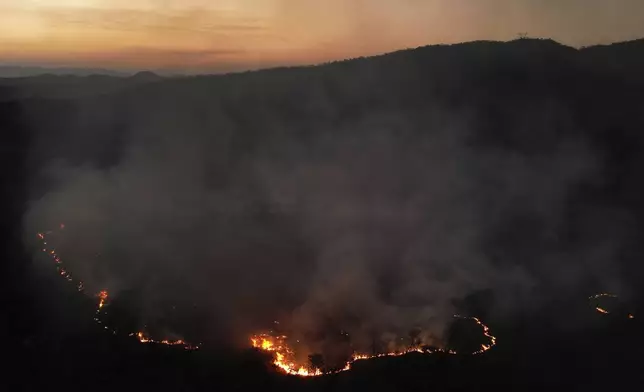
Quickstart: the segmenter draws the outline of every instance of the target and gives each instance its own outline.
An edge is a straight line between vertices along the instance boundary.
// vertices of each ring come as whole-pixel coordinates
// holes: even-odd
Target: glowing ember
[[[608,314],[611,313],[607,310],[600,307],[596,307],[595,309],[600,313],[604,314]]]
[[[600,293],[589,297],[589,300],[592,300],[602,298],[618,298],[618,296],[613,294],[607,293]]]
[[[271,353],[273,357],[272,364],[285,374],[306,377],[337,373],[350,370],[354,364],[358,361],[384,357],[394,357],[406,355],[413,353],[430,354],[435,353],[456,354],[455,350],[437,349],[432,349],[416,346],[409,347],[401,351],[375,354],[354,353],[341,369],[328,371],[298,362],[294,351],[287,341],[287,335],[274,336],[269,334],[258,334],[250,338],[252,347],[265,352]],[[53,232],[49,231],[43,233],[36,233],[42,247],[42,252],[52,259],[56,266],[58,273],[68,281],[74,283],[79,291],[84,291],[85,287],[82,281],[75,282],[56,250],[47,246],[47,236]],[[181,339],[174,340],[166,339],[154,339],[142,331],[129,334],[143,344],[155,344],[181,347],[186,350],[198,350],[200,346],[191,344]],[[473,321],[482,328],[483,334],[488,340],[488,344],[481,344],[480,348],[469,354],[474,355],[485,353],[494,347],[497,342],[495,336],[491,335],[489,327],[476,317],[466,317],[455,315],[454,317]],[[102,309],[108,304],[109,295],[108,290],[101,290],[96,296],[98,300],[98,306],[94,320],[113,334],[117,333],[115,329],[110,329],[101,318]],[[600,293],[589,297],[591,301],[599,300],[603,298],[617,298],[615,294],[605,293]],[[610,314],[609,310],[596,303],[592,305],[598,313],[605,314]],[[634,319],[634,315],[628,312],[627,319]],[[60,230],[65,228],[65,224],[60,224]],[[279,324],[276,320],[274,324]]]
[[[194,346],[188,343],[181,339],[175,340],[166,340],[168,339],[160,340],[155,340],[151,338],[144,333],[140,331],[138,332],[129,334],[129,336],[135,336],[140,343],[148,344],[149,343],[156,344],[160,344],[172,346],[182,346],[186,350],[197,350],[199,347],[199,345]]]
[[[97,312],[99,312],[103,307],[108,297],[108,293],[107,290],[101,290],[97,295],[97,296],[99,299],[98,307]]]
[[[589,297],[589,300],[593,301],[594,300],[599,300],[603,298],[610,298],[617,299],[618,297],[617,295],[609,293],[598,293],[600,294],[596,294]],[[599,313],[605,315],[611,314],[611,311],[610,311],[602,306],[600,306],[596,301],[594,304],[593,302],[594,309]],[[632,313],[628,313],[627,316],[628,319],[634,319],[634,315]]]
[[[481,320],[475,317],[470,317],[468,318],[472,320],[482,327],[484,336],[488,338],[491,344],[487,345],[483,344],[481,345],[481,349],[471,354],[475,355],[480,354],[485,352],[489,350],[494,346],[496,345],[496,337],[490,334],[489,329],[489,327],[481,322]],[[461,316],[457,316],[455,317],[459,317]]]
[[[250,337],[250,341],[253,347],[262,351],[273,353],[273,364],[283,372],[287,374],[305,377],[318,376],[337,373],[350,370],[353,364],[358,361],[384,357],[396,357],[414,353],[428,354],[437,353],[456,354],[455,350],[434,349],[430,349],[418,347],[410,347],[401,351],[376,354],[370,354],[354,353],[349,361],[339,370],[323,372],[321,369],[308,367],[297,363],[293,349],[286,342],[287,337],[283,335],[275,337],[268,334],[258,334]],[[489,344],[481,346],[481,349],[472,353],[472,355],[480,354],[489,350],[496,345],[496,338],[490,334],[489,327],[481,322],[478,318],[472,317],[464,317],[455,315],[456,318],[467,319],[472,320],[482,327],[484,335],[489,339]]]

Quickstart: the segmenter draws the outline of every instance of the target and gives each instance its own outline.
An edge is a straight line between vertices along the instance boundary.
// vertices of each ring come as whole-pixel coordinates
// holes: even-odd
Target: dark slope
[[[644,39],[630,41],[609,45],[591,46],[581,50],[582,57],[586,63],[591,64],[598,70],[602,70],[605,72],[619,73],[628,77],[631,82],[635,81],[644,82],[644,77],[640,71],[644,66]]]
[[[3,259],[7,264],[2,286],[3,335],[10,338],[13,378],[4,379],[30,390],[36,385],[76,385],[89,390],[180,389],[211,389],[224,384],[243,389],[367,390],[437,388],[465,390],[540,390],[557,385],[592,391],[630,385],[642,380],[636,365],[643,346],[640,321],[628,325],[617,319],[591,319],[591,328],[567,330],[560,322],[576,300],[548,297],[548,278],[539,260],[545,250],[585,248],[611,234],[624,240],[615,262],[622,278],[636,288],[643,278],[641,236],[644,232],[644,187],[640,179],[644,161],[644,90],[641,77],[642,41],[576,50],[548,40],[519,40],[507,43],[483,42],[427,47],[312,67],[285,68],[229,75],[156,80],[151,74],[125,79],[98,76],[85,78],[48,76],[0,82],[0,109]],[[516,156],[516,162],[546,161],[569,140],[587,142],[599,167],[593,177],[571,187],[559,226],[549,227],[529,214],[510,212],[490,226],[489,252],[498,265],[520,265],[544,283],[543,302],[506,321],[483,304],[475,310],[489,317],[501,344],[487,355],[475,358],[403,358],[362,365],[353,372],[317,381],[290,380],[269,372],[253,353],[232,357],[214,350],[187,356],[144,348],[94,332],[68,339],[69,345],[49,343],[49,323],[64,330],[52,314],[44,315],[40,284],[46,280],[29,275],[30,262],[21,241],[21,217],[27,201],[37,199],[54,186],[42,171],[60,160],[105,171],[120,165],[132,142],[156,143],[171,134],[178,146],[205,157],[203,176],[207,187],[217,188],[249,176],[247,167],[255,158],[289,153],[306,155],[324,137],[344,139],[356,155],[379,127],[389,127],[402,140],[417,141],[446,116],[470,129],[467,143],[478,151]],[[259,226],[280,227],[259,196],[250,218]],[[636,309],[643,297],[638,291],[629,293]],[[304,152],[284,149],[289,144],[312,147]],[[47,366],[33,366],[34,358],[43,358]],[[586,233],[602,222],[606,229]],[[52,290],[51,298],[64,295]],[[516,177],[517,187],[526,186]]]
[[[353,133],[358,137],[369,129],[354,126],[370,115],[401,115],[412,125],[413,133],[423,133],[422,117],[435,109],[460,118],[472,128],[471,143],[490,149],[499,149],[533,156],[546,155],[563,141],[572,138],[582,138],[595,147],[605,164],[602,177],[582,193],[594,199],[580,204],[578,211],[570,213],[583,220],[583,205],[599,203],[627,208],[636,223],[644,216],[643,192],[638,176],[641,161],[644,90],[637,82],[640,72],[619,71],[586,54],[597,50],[634,71],[640,54],[638,42],[577,50],[546,40],[518,40],[509,43],[479,42],[458,45],[425,47],[381,56],[334,63],[316,67],[287,68],[222,76],[209,76],[164,80],[149,84],[130,86],[118,92],[79,99],[54,100],[37,98],[3,103],[4,122],[26,133],[25,140],[30,140],[30,153],[25,156],[32,182],[45,163],[62,158],[76,165],[85,162],[105,169],[118,162],[132,133],[145,128],[152,136],[157,129],[195,134],[210,133],[221,153],[211,157],[214,176],[227,176],[216,167],[225,166],[233,170],[248,157],[263,154],[286,138],[303,143],[321,133]],[[635,268],[633,277],[642,277],[641,272]],[[224,131],[218,124],[227,124]]]

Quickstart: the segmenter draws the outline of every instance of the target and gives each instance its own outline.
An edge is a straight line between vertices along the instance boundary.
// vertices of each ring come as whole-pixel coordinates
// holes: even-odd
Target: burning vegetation
[[[52,258],[56,266],[58,273],[69,282],[74,283],[79,292],[85,292],[85,288],[84,284],[81,280],[76,281],[63,265],[63,261],[57,253],[55,249],[49,249],[47,239],[49,235],[53,234],[53,230],[43,233],[37,233],[37,236],[41,243],[43,253]],[[154,339],[140,330],[139,332],[131,333],[127,336],[135,336],[140,343],[161,344],[171,346],[179,346],[187,350],[194,350],[199,349],[200,345],[194,345],[181,339],[174,340],[166,339]],[[100,315],[105,314],[105,308],[108,304],[109,295],[108,290],[102,289],[95,296],[98,300],[94,321],[98,324],[102,325],[104,329],[115,335],[117,334],[117,330],[109,327]],[[65,228],[65,224],[60,224],[60,231]]]
[[[354,352],[344,366],[338,369],[326,370],[322,369],[321,365],[316,365],[316,362],[322,362],[313,355],[309,356],[309,363],[305,364],[297,360],[296,354],[288,342],[288,337],[285,335],[280,335],[274,336],[267,333],[252,335],[250,338],[251,345],[256,349],[273,354],[272,364],[276,366],[279,370],[287,374],[305,377],[318,376],[338,373],[350,370],[355,362],[359,361],[385,357],[397,357],[407,355],[413,353],[428,354],[441,353],[453,355],[458,353],[453,350],[438,348],[432,348],[418,344],[396,351],[370,354]],[[476,317],[466,317],[455,314],[455,318],[467,320],[471,320],[481,327],[484,335],[488,340],[488,344],[482,344],[479,350],[469,353],[473,355],[481,354],[489,350],[496,345],[496,337],[490,334],[489,327],[483,323]]]
[[[135,333],[131,333],[128,335],[136,337],[139,342],[147,344],[149,343],[156,344],[160,344],[172,346],[179,346],[187,350],[195,350],[200,347],[197,345],[193,345],[181,339],[173,340],[166,339],[160,340],[156,340],[150,337],[145,333],[141,331]]]
[[[375,358],[404,356],[412,353],[427,354],[441,353],[450,355],[463,354],[451,349],[435,348],[423,345],[418,342],[399,350],[372,354],[353,352],[343,366],[332,369],[325,368],[320,354],[309,355],[308,363],[299,359],[287,335],[272,333],[260,333],[250,336],[250,342],[252,347],[260,351],[272,354],[272,364],[280,371],[286,374],[304,377],[319,376],[338,373],[350,370],[356,362]],[[54,248],[49,247],[47,240],[52,231],[37,234],[41,246],[42,252],[52,259],[59,275],[75,285],[79,292],[86,292],[84,282],[75,279],[70,272],[66,269],[62,260]],[[181,347],[186,350],[197,350],[201,346],[192,344],[181,339],[155,339],[143,330],[127,334],[143,344],[155,344]],[[454,315],[458,319],[471,321],[481,327],[484,337],[489,341],[485,344],[481,344],[479,349],[464,354],[469,355],[477,355],[482,354],[493,348],[497,342],[497,338],[490,333],[490,328],[478,318]],[[101,315],[105,314],[105,309],[109,304],[109,291],[104,289],[94,295],[98,300],[94,321],[113,334],[117,335],[117,330],[113,329],[106,325]],[[602,315],[608,315],[612,313],[604,303],[607,299],[617,300],[617,295],[608,293],[598,293],[588,298],[595,310]],[[627,319],[634,319],[633,313],[627,313]],[[60,231],[65,228],[64,224],[60,224]]]
[[[102,290],[97,295],[99,299],[98,308],[97,312],[101,310],[105,304],[105,300],[106,301],[108,297],[108,293],[107,290]]]

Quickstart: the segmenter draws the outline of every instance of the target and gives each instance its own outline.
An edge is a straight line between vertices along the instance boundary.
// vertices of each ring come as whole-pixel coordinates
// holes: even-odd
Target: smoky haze
[[[201,339],[246,344],[248,333],[272,327],[274,321],[316,350],[331,331],[346,330],[356,347],[369,348],[375,335],[385,343],[419,326],[426,343],[440,344],[457,308],[454,303],[479,290],[492,290],[496,296],[494,311],[505,314],[539,304],[543,297],[586,295],[588,286],[627,292],[614,259],[621,251],[623,234],[628,231],[627,213],[616,207],[598,205],[583,211],[583,189],[603,185],[603,158],[568,103],[551,94],[511,97],[502,91],[492,99],[508,133],[498,134],[486,127],[486,99],[472,96],[464,71],[442,72],[466,96],[458,106],[433,88],[421,88],[422,98],[408,88],[425,75],[405,60],[384,72],[376,67],[379,60],[363,60],[358,71],[342,64],[313,69],[280,70],[222,77],[164,81],[117,94],[70,103],[57,125],[47,124],[38,109],[27,113],[39,129],[66,128],[58,135],[39,131],[33,141],[32,160],[47,163],[32,176],[33,200],[24,218],[26,238],[65,222],[65,237],[58,250],[73,272],[93,290],[108,288],[115,302],[126,292],[136,291],[143,321],[164,317],[164,303],[195,309],[206,321],[197,327]]]

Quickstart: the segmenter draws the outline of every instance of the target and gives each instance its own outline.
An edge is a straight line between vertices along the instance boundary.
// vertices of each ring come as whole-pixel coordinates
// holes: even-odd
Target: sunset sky
[[[97,67],[120,69],[167,69],[183,71],[227,71],[287,64],[315,63],[430,44],[449,43],[483,39],[506,40],[515,38],[520,31],[535,37],[549,37],[566,44],[577,46],[626,40],[644,37],[644,1],[640,0],[276,0],[0,0],[0,64],[19,64],[52,66]]]

